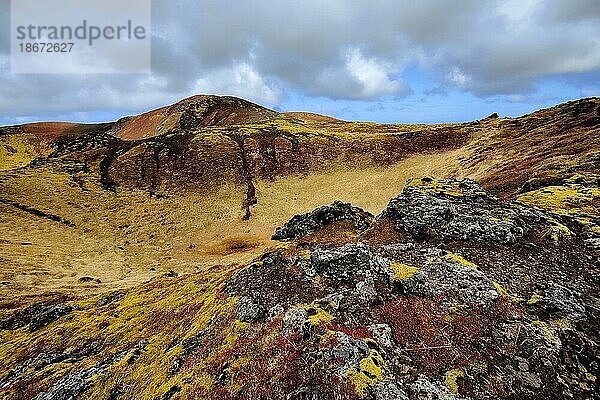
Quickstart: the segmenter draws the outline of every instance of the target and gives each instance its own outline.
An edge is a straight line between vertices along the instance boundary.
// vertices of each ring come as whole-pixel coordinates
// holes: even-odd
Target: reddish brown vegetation
[[[448,309],[443,307],[445,298],[425,298],[408,296],[397,298],[383,305],[376,311],[381,321],[388,323],[392,328],[394,337],[400,348],[409,353],[418,372],[435,373],[441,374],[450,369],[463,367],[478,362],[483,362],[495,356],[494,344],[489,339],[493,337],[492,330],[501,322],[522,314],[521,308],[509,300],[501,299],[489,308],[466,305],[464,310],[455,312],[455,315],[449,315]]]

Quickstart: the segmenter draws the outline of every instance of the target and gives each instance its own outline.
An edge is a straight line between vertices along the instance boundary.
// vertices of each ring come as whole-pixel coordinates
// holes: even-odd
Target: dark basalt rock
[[[277,251],[264,254],[258,261],[235,275],[226,283],[222,290],[228,295],[242,298],[247,297],[255,304],[259,304],[263,313],[260,318],[266,317],[266,312],[276,305],[285,308],[290,305],[304,303],[309,299],[315,298],[319,290],[307,276],[300,275],[289,268],[289,262]],[[238,307],[238,316],[246,317],[247,304],[241,303]]]
[[[96,303],[97,307],[102,307],[104,306],[120,300],[127,294],[127,290],[119,290],[112,292],[99,299]]]
[[[34,400],[58,400],[75,399],[90,386],[90,381],[96,376],[103,374],[107,368],[122,360],[131,350],[144,350],[149,342],[142,340],[130,349],[126,349],[107,358],[86,369],[71,375],[66,375],[58,381],[46,391],[39,393],[34,398]]]
[[[42,308],[39,312],[33,314],[30,320],[29,327],[30,332],[33,332],[47,325],[65,315],[77,309],[78,307],[64,304],[58,304],[46,308]]]
[[[494,244],[513,244],[528,233],[533,224],[543,219],[543,214],[522,206],[501,201],[485,192],[477,183],[469,179],[458,180],[452,179],[435,180],[427,178],[417,180],[409,180],[401,193],[390,202],[385,210],[377,218],[390,218],[394,223],[396,229],[404,232],[416,239],[425,239],[433,237],[449,240],[458,240],[480,242]]]
[[[13,330],[18,329],[29,324],[29,330],[32,332],[52,322],[76,309],[76,307],[62,303],[60,304],[55,304],[43,302],[33,304],[0,321],[0,330]]]
[[[535,303],[545,311],[550,314],[566,318],[575,323],[585,321],[587,317],[584,304],[581,298],[581,294],[568,288],[553,282],[549,282],[543,286],[541,299]]]
[[[43,369],[49,365],[61,362],[66,362],[73,363],[98,353],[101,349],[101,343],[94,341],[77,348],[71,348],[61,351],[45,353],[41,353],[34,357],[27,360],[9,371],[9,373],[0,379],[0,388],[7,386],[23,378],[29,370],[37,371]]]
[[[370,352],[370,349],[368,345],[364,340],[351,337],[344,333],[337,330],[334,335],[337,345],[332,349],[330,353],[323,356],[326,359],[330,358],[338,361],[338,365],[333,372],[336,376],[340,377],[347,373],[351,366],[359,364],[360,360],[368,356]]]
[[[264,307],[252,298],[247,296],[242,296],[238,301],[235,306],[237,317],[240,321],[245,322],[253,323],[258,322],[264,319],[266,313]]]
[[[282,241],[294,239],[308,235],[314,232],[320,228],[333,222],[345,220],[350,220],[358,230],[365,230],[370,226],[373,219],[373,215],[363,210],[348,203],[344,203],[340,201],[336,201],[329,205],[322,206],[308,213],[296,215],[288,222],[281,227],[277,228],[272,237],[273,240],[280,240]]]

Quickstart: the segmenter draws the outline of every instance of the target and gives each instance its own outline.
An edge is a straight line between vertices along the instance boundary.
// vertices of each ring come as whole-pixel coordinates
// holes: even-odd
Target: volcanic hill
[[[40,123],[0,128],[0,399],[378,399],[598,398],[600,207],[600,98],[581,99],[517,118],[488,117],[470,123],[430,125],[381,124],[343,121],[310,113],[279,113],[234,97],[195,96],[163,108],[104,124]]]

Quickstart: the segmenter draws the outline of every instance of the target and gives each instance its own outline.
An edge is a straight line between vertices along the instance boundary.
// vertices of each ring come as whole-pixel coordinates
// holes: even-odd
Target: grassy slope
[[[366,327],[326,308],[321,302],[297,304],[308,311],[305,323],[307,335],[283,335],[281,315],[262,324],[237,321],[234,306],[238,298],[221,289],[244,266],[207,268],[201,273],[178,276],[160,276],[128,290],[69,302],[79,309],[32,333],[25,327],[0,333],[0,377],[5,378],[12,368],[19,377],[12,386],[0,390],[0,399],[28,399],[38,393],[60,385],[83,371],[94,370],[78,398],[87,399],[124,398],[146,399],[193,398],[213,399],[258,398],[284,398],[300,387],[315,387],[335,392],[339,398],[352,399],[363,397],[380,381],[399,378],[408,382],[423,374],[434,380],[444,380],[447,389],[455,393],[473,390],[466,382],[477,382],[487,395],[497,398],[511,397],[506,393],[516,372],[505,369],[518,356],[529,350],[546,351],[547,343],[560,343],[562,335],[573,334],[574,328],[567,319],[530,320],[524,317],[525,307],[535,308],[535,300],[520,299],[509,294],[496,283],[499,299],[487,309],[466,304],[448,308],[442,305],[443,298],[424,298],[399,294],[373,306],[371,312],[362,309],[355,316],[391,325],[397,345],[394,350],[380,348]],[[332,224],[301,240],[280,244],[271,249],[287,258],[306,255],[329,238],[340,243],[364,241],[373,245],[397,242],[398,237],[385,235],[384,220],[361,234],[352,224]],[[336,331],[369,343],[369,353],[341,377],[332,378],[338,362],[325,356],[337,344]],[[443,256],[444,260],[471,268],[484,268],[487,274],[496,270],[509,277],[515,272],[493,263],[479,263],[497,251],[511,253],[526,246],[516,245],[497,248],[480,260],[460,256],[468,248]],[[410,184],[423,190],[460,197],[459,185],[446,186],[435,181],[413,180]],[[423,265],[415,261],[413,265],[392,263],[393,281],[399,282],[412,276]],[[265,287],[279,296],[288,294],[289,288],[278,286],[277,275],[257,272]],[[292,262],[276,266],[299,278],[304,274]],[[324,278],[315,278],[315,298],[322,296],[318,283],[325,285]],[[62,359],[45,364],[41,352],[51,359],[57,353]],[[257,260],[246,267],[259,269],[268,262]],[[580,383],[593,385],[592,378],[573,377]],[[553,247],[545,236],[538,244]],[[491,336],[501,326],[505,335]],[[469,243],[453,244],[468,247]],[[425,249],[433,244],[424,242]]]
[[[161,165],[157,170],[150,148],[162,142],[144,139],[118,157],[109,169],[109,175],[120,186],[116,193],[101,189],[98,150],[68,153],[56,162],[34,168],[16,168],[36,157],[47,156],[52,147],[48,140],[32,133],[2,135],[4,152],[8,144],[19,151],[1,160],[12,169],[0,175],[0,198],[15,202],[58,216],[73,223],[75,228],[42,218],[1,203],[0,244],[3,267],[0,273],[0,280],[11,284],[0,286],[6,307],[13,307],[25,296],[58,290],[81,294],[132,286],[171,269],[181,272],[192,272],[217,264],[245,263],[271,244],[270,237],[274,229],[294,215],[340,198],[377,214],[390,198],[400,191],[406,179],[416,176],[469,177],[482,181],[488,190],[510,197],[530,179],[558,179],[571,176],[581,166],[585,175],[598,170],[598,164],[590,161],[600,149],[598,126],[589,122],[599,101],[589,100],[559,106],[517,119],[489,120],[459,125],[389,125],[331,120],[302,115],[273,117],[268,110],[259,109],[258,116],[267,115],[269,119],[241,125],[205,127],[209,123],[227,121],[219,109],[193,109],[204,127],[193,128],[187,154],[174,160],[165,149],[159,153]],[[247,160],[252,172],[257,201],[249,221],[241,220],[247,190],[241,177],[240,156],[231,134],[243,136]],[[92,130],[93,126],[69,127],[66,143]],[[86,161],[90,170],[69,170],[65,160],[74,158]],[[155,191],[169,197],[149,196],[147,190],[153,179],[158,183]],[[126,128],[145,124],[142,118],[120,122]],[[137,176],[140,158],[146,164],[145,181]],[[97,278],[103,283],[81,283],[77,280],[85,275]],[[208,171],[200,185],[194,180],[198,171]],[[299,141],[296,151],[289,147],[290,139]],[[534,201],[522,196],[523,201],[535,205]],[[142,182],[141,190],[133,188],[137,182]],[[276,162],[267,158],[275,152]],[[169,116],[168,126],[176,126]],[[176,107],[178,118],[184,113]],[[176,133],[173,142],[180,140]]]

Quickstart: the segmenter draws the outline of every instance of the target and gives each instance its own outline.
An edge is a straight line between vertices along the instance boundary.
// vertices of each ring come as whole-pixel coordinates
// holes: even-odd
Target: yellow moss
[[[578,217],[574,220],[585,229],[590,232],[594,234],[600,234],[600,225],[595,224],[590,217]]]
[[[233,313],[236,298],[216,297],[219,287],[231,275],[232,269],[223,268],[201,274],[187,275],[176,278],[156,278],[144,285],[128,291],[123,298],[100,308],[94,304],[101,296],[78,302],[79,309],[32,333],[25,327],[12,331],[0,332],[0,357],[3,361],[0,371],[0,376],[18,364],[17,360],[25,354],[27,360],[30,349],[37,348],[45,352],[61,352],[68,348],[77,349],[94,341],[104,344],[98,356],[88,357],[74,363],[55,363],[44,369],[39,385],[52,385],[58,378],[93,366],[100,360],[106,359],[119,352],[129,349],[123,358],[90,381],[90,388],[80,396],[84,399],[108,398],[110,390],[118,383],[136,390],[123,395],[130,398],[155,398],[158,393],[165,393],[174,385],[182,386],[182,396],[189,386],[183,385],[182,381],[194,382],[194,388],[209,394],[212,382],[211,374],[205,371],[216,351],[181,374],[170,374],[171,367],[183,351],[181,344],[184,340],[195,337],[199,332],[210,328],[214,320],[226,318]],[[215,344],[215,350],[230,348],[241,337],[250,331],[251,325],[237,321],[228,325],[222,342]],[[148,341],[147,347],[138,354],[134,354],[133,346],[143,340]],[[130,357],[136,357],[133,363],[129,362]]]
[[[456,197],[462,197],[463,195],[459,187],[460,183],[457,181],[450,183],[444,183],[437,179],[432,179],[430,178],[425,180],[422,178],[412,178],[407,184],[407,186],[412,187],[417,187],[422,192],[431,191]]]
[[[362,398],[366,397],[368,388],[373,387],[378,382],[382,380],[383,373],[382,370],[384,361],[381,355],[375,350],[371,350],[368,356],[359,361],[359,366],[353,366],[346,372],[345,376],[354,384],[357,394]]]
[[[519,302],[523,301],[523,299],[512,295],[501,286],[498,282],[494,281],[492,281],[493,284],[496,290],[500,296],[515,302]]]
[[[562,330],[567,330],[572,328],[572,325],[568,319],[564,318],[561,318],[547,322],[536,320],[532,321],[531,324],[538,329],[541,334],[545,337],[547,341],[555,346],[561,346],[561,341],[558,332]]]
[[[419,268],[405,264],[401,263],[391,262],[390,264],[390,268],[392,272],[392,281],[399,281],[407,279],[413,276]]]
[[[556,214],[569,216],[573,218],[587,230],[592,232],[600,230],[597,224],[593,222],[593,218],[600,217],[600,209],[596,206],[600,200],[600,189],[595,187],[590,187],[580,184],[569,184],[558,186],[549,186],[522,194],[517,199],[517,201],[527,205],[537,207]],[[569,229],[552,218],[550,221],[558,231],[553,235],[553,239],[559,240],[561,235],[569,236],[572,234]]]
[[[279,243],[272,247],[273,250],[284,249],[282,250],[292,248],[294,245],[294,243],[290,241],[291,242],[283,242]]]
[[[572,325],[570,321],[566,318],[558,318],[560,319],[551,320],[550,323],[551,326],[559,330],[563,330],[572,329]]]
[[[27,134],[12,134],[0,138],[0,171],[5,170],[22,167],[28,164],[35,158],[49,153],[49,147]],[[33,142],[38,142],[37,146],[32,145]]]
[[[579,184],[573,184],[565,186],[552,186],[525,193],[517,198],[518,202],[543,209],[559,215],[565,215],[571,217],[585,229],[592,232],[600,231],[600,227],[592,220],[600,215],[598,208],[595,204],[600,200],[600,189],[587,187]],[[568,237],[572,235],[571,231],[565,226],[552,217],[549,221],[553,226],[554,231],[550,234],[553,240],[558,241],[563,237]]]
[[[464,377],[464,375],[463,371],[459,368],[455,368],[450,370],[445,373],[445,383],[447,387],[453,394],[457,395],[458,393],[458,386],[457,379],[460,377]]]
[[[538,294],[533,294],[529,300],[527,302],[528,305],[532,305],[537,303],[538,301],[542,299],[542,296]]]
[[[459,264],[472,268],[477,269],[477,265],[465,259],[461,256],[453,253],[449,253],[442,256],[442,259],[447,261],[450,262]]]
[[[308,322],[313,325],[318,325],[322,323],[326,323],[330,322],[333,318],[331,315],[321,308],[312,304],[311,306],[307,306],[303,307],[310,313],[313,313],[307,319]]]

